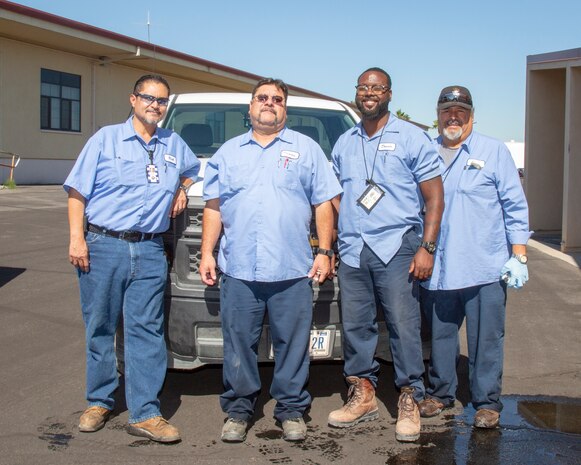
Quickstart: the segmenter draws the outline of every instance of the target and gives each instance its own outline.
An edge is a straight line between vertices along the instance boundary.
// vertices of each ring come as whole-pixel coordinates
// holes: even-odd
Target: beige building
[[[527,57],[527,76],[525,142],[525,188],[530,209],[530,226],[536,232],[552,234],[560,238],[560,247],[563,252],[581,252],[581,48]]]
[[[88,138],[101,127],[128,118],[130,110],[129,94],[135,81],[143,74],[154,73],[163,74],[170,83],[173,93],[214,91],[249,92],[260,76],[252,74],[44,12],[6,1],[0,0],[0,152],[0,164],[10,164],[10,153],[20,156],[22,160],[13,175],[17,184],[41,184],[62,183]],[[290,85],[290,93],[294,95],[328,97]],[[10,173],[9,168],[0,166],[0,184],[6,181]]]

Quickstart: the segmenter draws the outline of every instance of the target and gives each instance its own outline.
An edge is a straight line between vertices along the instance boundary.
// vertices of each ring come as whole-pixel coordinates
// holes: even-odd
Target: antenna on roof
[[[148,9],[147,12],[147,33],[148,43],[151,43],[150,36],[150,13]]]

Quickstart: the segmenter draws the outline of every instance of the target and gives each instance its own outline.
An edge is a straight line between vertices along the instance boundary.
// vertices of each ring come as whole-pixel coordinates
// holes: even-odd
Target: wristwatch
[[[188,189],[184,184],[180,184],[178,188],[182,190],[186,195],[186,197],[188,193]]]
[[[320,254],[325,255],[329,257],[333,257],[334,255],[334,251],[330,249],[328,249],[318,248],[318,249],[317,253]]]
[[[528,260],[528,256],[524,254],[512,254],[513,259],[514,258],[522,264],[527,264]]]
[[[431,255],[433,255],[435,252],[437,248],[436,242],[430,241],[423,241],[422,243],[421,241],[420,247],[422,247]]]

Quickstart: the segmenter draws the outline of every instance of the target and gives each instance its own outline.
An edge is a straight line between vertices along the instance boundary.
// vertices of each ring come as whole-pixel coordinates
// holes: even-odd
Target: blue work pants
[[[503,350],[505,327],[506,284],[499,282],[456,290],[442,290],[432,291],[421,288],[422,309],[432,333],[432,350],[428,374],[429,386],[426,394],[437,399],[446,405],[451,405],[455,400],[458,382],[456,369],[459,356],[459,330],[466,318],[466,328],[469,364],[469,382],[472,404],[476,410],[484,408],[501,412],[502,404],[500,400],[503,368]]]
[[[419,236],[411,229],[403,236],[401,247],[389,263],[384,264],[365,243],[360,256],[360,268],[353,268],[341,262],[338,273],[341,292],[341,301],[344,355],[345,361],[344,372],[345,376],[355,376],[369,379],[375,387],[378,381],[379,364],[375,357],[378,340],[378,326],[377,319],[378,305],[383,312],[390,336],[390,347],[394,363],[395,381],[397,388],[409,386],[414,387],[414,398],[419,401],[424,397],[425,392],[422,377],[424,371],[421,336],[421,317],[418,285],[409,273],[409,267],[420,243]]]
[[[268,310],[269,324],[274,353],[275,365],[270,394],[276,401],[274,417],[281,422],[290,418],[302,417],[312,398],[305,388],[309,373],[309,359],[308,348],[312,318],[313,297],[311,279],[305,278],[275,282],[249,282],[222,275],[220,293],[221,317],[224,345],[223,381],[225,390],[220,399],[221,408],[230,417],[249,421],[253,415],[261,384],[257,361],[258,349],[266,310]]]

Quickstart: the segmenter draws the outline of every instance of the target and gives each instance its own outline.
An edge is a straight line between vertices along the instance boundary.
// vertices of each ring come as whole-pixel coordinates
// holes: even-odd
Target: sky
[[[94,2],[75,0],[25,0],[17,3],[115,32],[258,75],[279,78],[290,84],[343,100],[353,101],[357,76],[368,67],[379,66],[391,74],[393,95],[390,111],[402,110],[417,122],[429,125],[436,119],[435,106],[440,90],[447,85],[464,85],[471,90],[475,108],[475,130],[504,141],[524,141],[524,132],[527,56],[581,47],[581,0],[501,0],[442,2],[422,0],[408,1],[379,0],[363,2],[340,0],[248,1],[230,0],[101,0]]]

